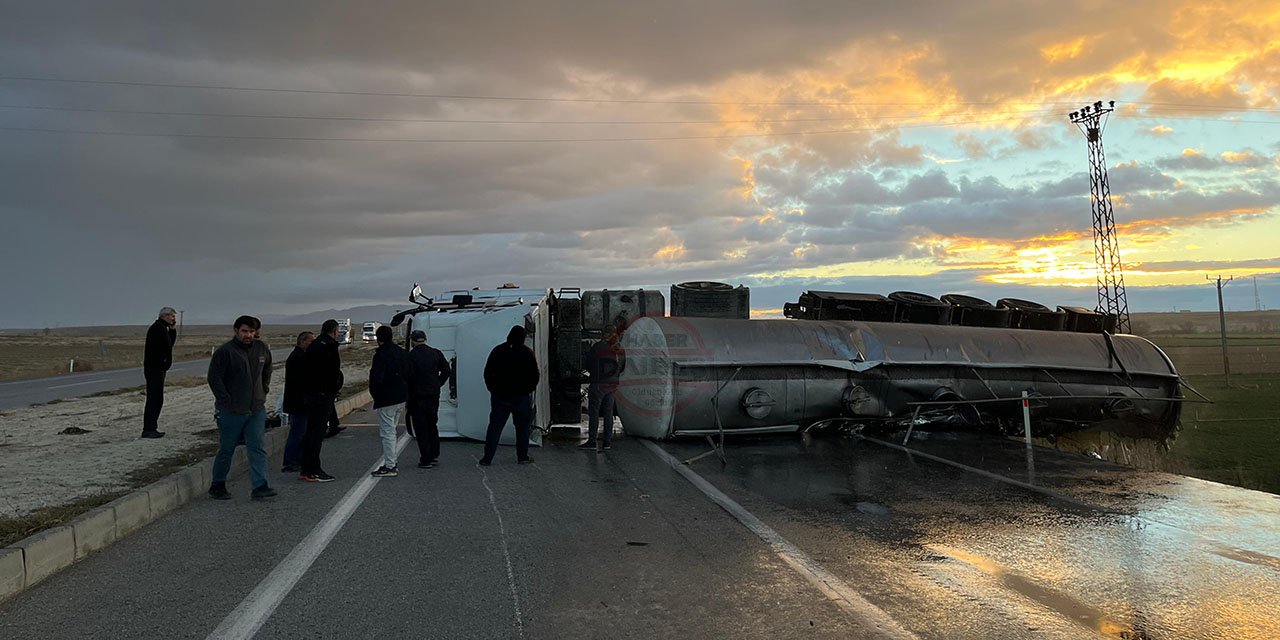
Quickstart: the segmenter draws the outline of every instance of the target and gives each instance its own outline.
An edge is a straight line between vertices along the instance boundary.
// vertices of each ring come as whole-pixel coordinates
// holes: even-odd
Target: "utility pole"
[[[1207,280],[1216,282],[1220,322],[1221,347],[1223,359],[1225,384],[1230,388],[1230,372],[1227,343],[1227,337],[1225,321],[1225,315],[1223,303],[1222,289],[1234,279],[1230,277],[1225,281],[1219,276],[1215,279],[1206,275]]]
[[[1090,168],[1090,183],[1098,301],[1097,312],[1115,316],[1117,320],[1116,330],[1120,333],[1129,333],[1131,326],[1119,252],[1102,138],[1108,115],[1114,111],[1114,101],[1110,101],[1106,107],[1098,101],[1068,115],[1071,121],[1085,134],[1088,145]]]
[[[1263,309],[1262,305],[1258,291],[1256,275],[1252,277],[1255,297],[1255,311],[1262,311]]]

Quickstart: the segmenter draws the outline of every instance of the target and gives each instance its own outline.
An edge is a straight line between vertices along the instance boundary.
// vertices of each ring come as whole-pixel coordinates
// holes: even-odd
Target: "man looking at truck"
[[[516,448],[518,464],[525,464],[533,462],[528,450],[533,414],[531,393],[537,388],[540,376],[535,354],[525,343],[527,332],[524,326],[514,325],[509,332],[506,342],[495,347],[490,353],[483,374],[486,385],[491,395],[491,411],[483,457],[478,464],[489,467],[495,454],[508,417],[513,420],[516,431]]]
[[[427,336],[422,330],[413,330],[410,335],[411,348],[409,355],[408,412],[415,431],[420,454],[418,468],[432,468],[437,465],[440,451],[438,424],[438,414],[441,388],[448,383],[452,373],[450,365],[442,352],[426,344]]]
[[[579,448],[592,449],[601,452],[610,449],[614,423],[614,395],[618,387],[620,373],[625,369],[625,355],[619,343],[621,330],[613,326],[606,338],[594,344],[586,355],[584,364],[589,377],[588,396],[588,440]],[[598,424],[602,429],[597,441]]]
[[[379,326],[376,331],[378,346],[372,360],[369,376],[369,389],[378,418],[383,457],[383,464],[371,474],[375,477],[391,477],[398,476],[396,449],[397,425],[407,399],[408,371],[409,366],[407,353],[394,342],[393,330],[387,326]]]

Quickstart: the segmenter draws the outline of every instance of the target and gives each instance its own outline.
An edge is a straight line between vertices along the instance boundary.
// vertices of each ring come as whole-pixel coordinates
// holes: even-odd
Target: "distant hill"
[[[373,305],[361,306],[343,309],[330,309],[294,315],[272,314],[264,315],[260,318],[264,324],[283,324],[298,325],[319,324],[330,318],[339,320],[349,318],[354,325],[373,321],[388,323],[396,312],[409,307],[407,302],[402,305]]]

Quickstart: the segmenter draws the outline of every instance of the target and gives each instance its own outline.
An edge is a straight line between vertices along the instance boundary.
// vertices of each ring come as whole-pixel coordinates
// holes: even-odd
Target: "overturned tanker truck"
[[[785,432],[835,425],[887,430],[910,428],[1023,433],[1023,393],[1030,410],[1033,436],[1046,437],[1094,427],[1125,436],[1166,441],[1176,431],[1183,401],[1182,382],[1170,359],[1155,345],[1142,337],[1112,333],[1114,318],[1076,307],[1047,308],[1025,300],[1003,299],[994,304],[963,295],[933,296],[904,292],[882,295],[808,291],[784,308],[785,319],[748,319],[747,289],[714,283],[688,283],[672,286],[672,315],[667,316],[662,292],[651,290],[521,290],[522,297],[455,295],[447,305],[427,304],[407,312],[417,326],[484,325],[465,339],[482,347],[470,360],[502,340],[512,321],[524,322],[543,371],[536,410],[538,427],[581,422],[584,355],[592,343],[618,326],[625,358],[615,402],[625,432],[647,438]],[[476,438],[465,423],[476,422],[489,405],[480,388],[442,403],[441,432],[456,419],[445,415],[448,404],[458,419],[475,412],[474,419],[457,420],[453,433]],[[439,348],[462,344],[462,326],[430,340]],[[459,373],[461,387],[475,374],[477,362]]]
[[[940,299],[904,291],[888,296],[809,291],[783,309],[788,320],[735,320],[669,317],[640,319],[628,327],[621,340],[628,356],[618,395],[619,412],[627,432],[653,438],[706,434],[790,431],[834,423],[875,429],[922,428],[1023,432],[1023,393],[1027,393],[1034,436],[1045,437],[1088,428],[1101,428],[1123,436],[1166,440],[1176,431],[1181,408],[1181,381],[1170,359],[1154,344],[1139,336],[1111,334],[1114,319],[1086,309],[1065,307],[1053,310],[1025,300],[1005,299],[993,305],[969,296],[950,295]]]

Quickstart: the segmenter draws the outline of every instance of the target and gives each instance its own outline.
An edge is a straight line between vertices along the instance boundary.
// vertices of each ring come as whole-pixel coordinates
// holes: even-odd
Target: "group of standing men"
[[[235,336],[216,350],[210,360],[207,380],[215,399],[215,414],[219,435],[219,450],[214,461],[209,495],[216,499],[230,499],[226,483],[235,447],[241,442],[245,444],[253,488],[250,496],[260,500],[277,494],[268,484],[266,451],[263,446],[266,418],[265,400],[270,387],[272,364],[270,348],[257,337],[262,323],[252,316],[241,316],[234,322]],[[335,480],[321,467],[320,452],[337,396],[344,382],[337,340],[338,322],[330,320],[322,324],[319,337],[305,331],[299,335],[296,347],[286,362],[284,404],[290,415],[290,432],[286,447],[286,471],[292,455],[301,481],[322,483]]]
[[[426,333],[418,329],[410,333],[410,347],[408,351],[395,344],[391,326],[379,326],[375,333],[378,345],[372,360],[369,376],[369,389],[378,418],[382,450],[382,465],[371,474],[376,477],[393,477],[398,475],[396,444],[397,423],[407,407],[408,419],[414,430],[419,450],[419,468],[428,469],[437,466],[440,450],[438,426],[438,413],[441,388],[448,383],[452,375],[451,366],[442,352],[426,344]]]
[[[271,386],[272,358],[269,346],[259,338],[261,321],[245,314],[234,321],[234,337],[216,349],[211,358],[206,379],[215,399],[215,417],[219,434],[219,450],[214,461],[209,495],[218,500],[231,499],[225,484],[236,445],[246,445],[254,500],[277,495],[268,482],[264,440],[266,424],[265,400]],[[411,331],[409,351],[395,344],[392,328],[383,325],[375,332],[378,344],[369,373],[369,388],[378,417],[383,454],[382,465],[371,474],[377,477],[397,476],[396,427],[406,408],[419,448],[419,469],[436,467],[440,452],[438,417],[441,390],[453,376],[452,367],[442,352],[426,344],[425,331]],[[301,481],[324,483],[336,479],[322,469],[320,454],[344,380],[338,346],[338,322],[331,319],[323,323],[318,336],[309,331],[300,333],[286,363],[286,377],[282,405],[290,424],[284,455],[284,472],[298,472]],[[532,397],[541,376],[533,351],[525,344],[527,331],[520,325],[511,327],[507,340],[490,351],[483,376],[491,397],[490,417],[481,465],[491,465],[508,418],[515,422],[517,462],[532,463],[528,450],[533,418]],[[144,375],[148,384],[142,438],[164,437],[158,429],[166,373],[171,365],[177,312],[165,306],[149,329],[144,350]],[[589,361],[594,379],[589,392],[591,421],[589,446],[595,447],[597,416],[607,416],[601,447],[608,449],[612,425],[612,394],[621,368],[613,357],[617,332],[595,347]]]

